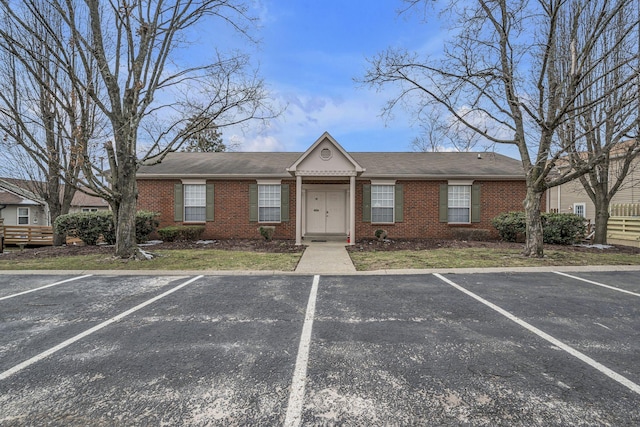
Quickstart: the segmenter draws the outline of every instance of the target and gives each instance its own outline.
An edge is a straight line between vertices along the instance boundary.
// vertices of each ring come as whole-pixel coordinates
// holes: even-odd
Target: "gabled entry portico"
[[[352,245],[355,240],[355,207],[356,179],[364,170],[337,142],[329,133],[326,132],[286,170],[296,177],[296,244],[302,244],[303,237],[308,236],[343,235],[350,235]]]

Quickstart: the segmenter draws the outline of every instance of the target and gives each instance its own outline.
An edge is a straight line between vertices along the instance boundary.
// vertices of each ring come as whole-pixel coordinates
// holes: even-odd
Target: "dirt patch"
[[[523,243],[518,243],[498,241],[477,241],[455,240],[433,239],[400,239],[386,240],[382,241],[373,239],[364,239],[356,242],[355,245],[347,247],[347,251],[354,252],[381,251],[394,251],[405,250],[414,251],[444,249],[484,248],[489,249],[510,249],[519,250],[524,248]],[[604,249],[582,245],[555,245],[545,244],[544,249],[549,250],[577,252],[600,253],[604,251],[608,253],[633,254],[640,254],[640,248],[617,245]]]
[[[237,251],[280,253],[298,253],[304,251],[304,246],[296,246],[295,241],[285,240],[276,240],[270,241],[254,239],[226,239],[222,240],[212,240],[196,242],[191,241],[169,242],[164,242],[141,247],[142,249],[152,252],[160,250],[196,249],[203,250],[211,249]],[[81,245],[67,245],[58,247],[45,247],[25,248],[22,252],[16,247],[5,248],[5,252],[0,254],[0,260],[19,260],[38,259],[42,258],[81,255],[98,255],[113,256],[115,247],[106,245],[89,246]]]

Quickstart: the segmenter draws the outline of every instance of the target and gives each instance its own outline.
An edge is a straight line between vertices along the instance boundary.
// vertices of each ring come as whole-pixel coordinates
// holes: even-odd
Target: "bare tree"
[[[580,169],[593,158],[604,159],[579,178],[585,191],[595,205],[595,231],[592,242],[599,244],[606,244],[610,202],[617,192],[623,188],[627,176],[640,152],[640,142],[638,138],[638,128],[640,124],[638,109],[640,102],[638,55],[640,32],[636,31],[634,37],[628,37],[627,33],[633,28],[630,24],[637,23],[637,18],[625,13],[617,15],[611,27],[607,29],[597,41],[593,49],[585,59],[585,66],[598,71],[590,74],[583,83],[584,89],[579,92],[577,103],[579,107],[558,134],[563,145],[575,144],[568,157],[570,167]]]
[[[77,56],[88,74],[93,62],[98,64],[97,82],[83,87],[110,123],[111,140],[104,144],[109,170],[106,184],[87,160],[83,162],[82,174],[86,185],[110,203],[116,219],[116,256],[126,258],[138,255],[135,239],[135,217],[137,197],[136,171],[140,165],[161,161],[168,152],[176,150],[190,134],[202,128],[202,122],[214,120],[219,127],[274,115],[265,103],[267,96],[262,80],[248,70],[250,64],[248,56],[234,53],[226,58],[220,54],[208,59],[202,55],[186,58],[177,54],[180,48],[184,48],[199,27],[225,26],[253,43],[250,31],[255,22],[242,0],[204,0],[196,2],[185,0],[143,0],[139,1],[117,0],[102,1],[48,0],[57,18],[64,22],[69,36],[67,42],[73,45]],[[7,0],[2,0],[12,20],[26,32],[33,28],[24,17],[25,12],[41,23],[48,22],[52,17],[32,7],[36,0],[25,0],[26,9],[10,8]],[[70,78],[76,79],[75,73],[70,73]]]
[[[0,10],[3,14],[0,29],[0,128],[4,134],[2,144],[7,159],[14,167],[14,175],[27,181],[28,190],[35,194],[46,203],[52,224],[59,215],[68,213],[76,190],[84,159],[89,156],[91,139],[96,129],[96,106],[82,89],[92,82],[92,75],[83,73],[82,67],[77,63],[73,45],[69,45],[61,38],[65,31],[64,23],[53,12],[47,1],[35,0],[29,5],[50,18],[46,22],[40,21],[31,14],[26,14],[24,23],[29,25],[29,31],[11,21],[6,2],[0,3]],[[65,243],[65,236],[54,233],[53,244],[58,245]],[[88,67],[88,71],[95,71],[95,62],[93,68]],[[75,78],[70,78],[69,73],[75,73]]]
[[[438,104],[470,129],[496,144],[517,146],[525,173],[527,191],[524,203],[527,226],[524,256],[543,257],[543,238],[540,211],[544,192],[549,188],[572,180],[586,173],[603,160],[603,155],[593,156],[561,175],[550,175],[558,159],[574,150],[574,143],[560,140],[558,130],[579,111],[606,102],[602,96],[586,101],[580,96],[595,81],[599,81],[601,69],[590,66],[588,60],[604,33],[616,23],[619,14],[627,14],[633,18],[627,25],[626,37],[632,38],[637,27],[638,12],[636,0],[599,0],[587,2],[579,0],[477,0],[469,2],[451,1],[447,10],[453,24],[442,58],[422,58],[418,54],[399,49],[390,49],[370,59],[368,71],[362,81],[373,87],[397,85],[401,88],[400,95],[389,101],[385,111],[390,112],[401,100],[415,95],[417,109],[422,109],[426,102]],[[481,127],[459,112],[464,108],[485,116],[492,126]],[[429,6],[430,2],[419,0],[409,0],[408,7]],[[610,48],[599,52],[600,59],[616,54]],[[558,31],[561,24],[569,33]],[[633,55],[638,55],[637,46]]]
[[[480,135],[465,126],[452,116],[443,113],[436,107],[421,111],[418,119],[420,131],[420,135],[413,140],[411,144],[414,151],[425,152],[455,151],[466,152],[473,150],[483,138]]]

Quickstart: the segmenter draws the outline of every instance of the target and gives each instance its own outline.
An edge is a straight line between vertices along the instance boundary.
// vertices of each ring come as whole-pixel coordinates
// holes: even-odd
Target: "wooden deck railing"
[[[3,226],[4,242],[5,245],[35,245],[53,245],[53,232],[52,227],[48,226]]]

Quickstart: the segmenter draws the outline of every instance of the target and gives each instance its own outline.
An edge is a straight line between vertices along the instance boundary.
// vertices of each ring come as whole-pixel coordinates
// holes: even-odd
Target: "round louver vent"
[[[329,160],[332,156],[332,153],[330,149],[329,148],[325,148],[321,150],[320,155],[321,159],[327,161],[325,160]]]

